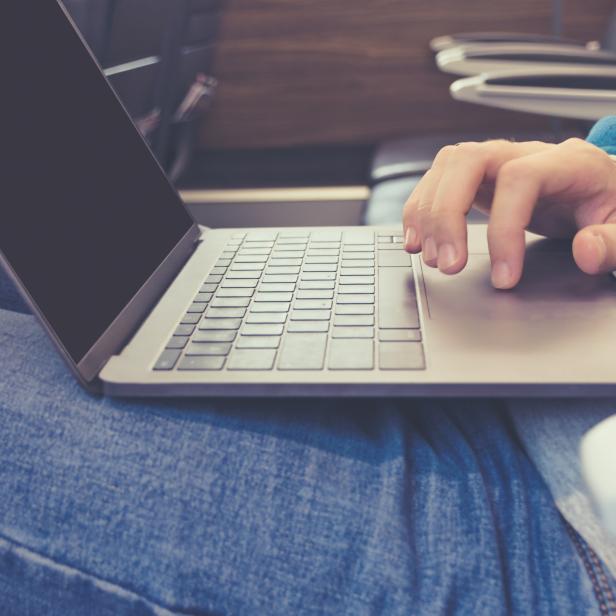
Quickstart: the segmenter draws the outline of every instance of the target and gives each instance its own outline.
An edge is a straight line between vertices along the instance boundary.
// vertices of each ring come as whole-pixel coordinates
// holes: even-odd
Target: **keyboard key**
[[[207,303],[212,299],[213,295],[212,293],[198,293],[194,300],[195,303]]]
[[[310,233],[310,242],[320,242],[337,243],[341,241],[342,237],[342,233],[338,231],[321,230],[317,230]]]
[[[222,308],[210,307],[206,313],[206,318],[243,318],[246,313],[246,308]]]
[[[176,329],[173,336],[191,336],[195,329],[195,324],[180,324]]]
[[[294,304],[294,309],[299,310],[331,310],[332,306],[332,300],[312,299],[297,299]]]
[[[261,276],[261,271],[230,271],[227,275],[225,279],[226,281],[231,280],[254,279],[258,280]]]
[[[181,354],[181,350],[165,350],[160,356],[154,367],[154,371],[165,371],[172,370],[177,362]]]
[[[387,251],[380,254],[378,259],[379,267],[405,267],[410,268],[412,264],[411,261],[411,256],[407,253],[403,251]]]
[[[282,267],[274,266],[269,266],[265,272],[266,275],[298,275],[300,271],[300,266],[286,266]]]
[[[206,343],[209,342],[223,342],[231,343],[236,339],[237,331],[209,331],[199,331],[192,337],[192,342]]]
[[[250,241],[246,241],[242,246],[243,249],[266,248],[272,249],[274,245],[274,241],[264,242]]]
[[[301,281],[336,281],[336,272],[309,272],[303,271],[301,277]]]
[[[337,315],[334,320],[334,326],[374,326],[374,315]]]
[[[292,283],[262,283],[258,290],[261,293],[287,293],[291,294],[294,292],[296,284]]]
[[[425,369],[425,360],[422,344],[417,342],[381,342],[379,345],[379,365],[382,370],[420,370]]]
[[[283,250],[275,249],[272,253],[272,259],[303,259],[304,255],[304,251]]]
[[[266,263],[269,257],[266,255],[246,255],[240,254],[235,258],[234,263]]]
[[[226,267],[215,267],[211,270],[210,274],[213,275],[223,275],[226,273],[227,269]]]
[[[245,238],[245,242],[264,242],[275,241],[278,236],[278,231],[251,231]]]
[[[297,299],[305,300],[310,299],[333,299],[334,295],[334,290],[322,290],[299,290],[297,294]]]
[[[293,295],[291,292],[260,292],[260,289],[255,296],[255,302],[264,302],[268,303],[275,302],[284,302],[286,303],[291,302]]]
[[[228,355],[231,349],[232,345],[227,343],[208,343],[192,342],[186,351],[185,356],[224,356]]]
[[[372,231],[356,230],[358,231],[352,230],[354,231],[345,231],[343,238],[343,243],[352,245],[355,244],[374,244],[374,232]]]
[[[251,297],[254,293],[254,288],[222,288],[216,293],[216,298],[224,298]]]
[[[284,326],[280,324],[246,324],[243,328],[241,334],[247,336],[280,336],[283,332]]]
[[[391,243],[393,244],[379,244],[378,249],[379,247],[379,251],[402,251],[403,249],[403,245],[401,244],[395,244]]]
[[[416,329],[391,329],[389,330],[380,330],[379,335],[379,340],[384,342],[387,341],[397,341],[401,342],[416,341],[418,342],[422,340],[421,330]]]
[[[280,238],[276,244],[277,247],[288,246],[292,246],[299,249],[300,248],[305,249],[307,241],[306,238]]]
[[[280,267],[293,266],[291,267],[301,266],[302,262],[302,258],[287,259],[283,258],[277,258],[271,257],[269,264],[272,267]]]
[[[338,291],[339,294],[375,294],[375,285],[340,285]]]
[[[225,268],[225,269],[229,267],[231,265],[232,261],[231,259],[223,259],[221,258],[216,262],[215,267]]]
[[[331,317],[331,310],[294,310],[291,314],[291,320],[296,321],[329,321]]]
[[[305,261],[307,265],[324,264],[337,264],[340,259],[336,256],[307,256]]]
[[[218,287],[218,285],[216,284],[203,284],[200,290],[200,293],[214,293]]]
[[[310,232],[305,230],[296,230],[284,231],[279,233],[279,239],[298,238],[307,238],[310,236]]]
[[[221,253],[220,258],[232,260],[235,256],[236,252],[234,247],[233,251],[231,251],[227,252],[225,248],[225,252]]]
[[[338,257],[340,253],[339,249],[331,249],[315,248],[311,248],[307,253],[307,258],[322,257]]]
[[[283,341],[278,366],[279,370],[321,370],[324,365],[325,354],[327,343],[327,335],[318,333],[287,333]]]
[[[233,371],[254,370],[273,370],[276,353],[276,349],[236,349],[233,353],[226,368]]]
[[[344,259],[340,265],[344,268],[368,268],[374,266],[374,260],[354,260]]]
[[[217,371],[223,368],[225,361],[225,357],[207,356],[188,356],[183,358],[178,367],[178,370],[183,371]]]
[[[223,276],[219,275],[211,275],[206,278],[205,284],[209,284],[218,285],[222,280]]]
[[[245,323],[250,324],[284,324],[287,319],[287,314],[278,312],[279,313],[255,313],[251,312],[245,319]]]
[[[374,252],[349,252],[343,252],[343,260],[374,260],[375,256]]]
[[[331,341],[328,367],[332,370],[370,370],[374,369],[374,343],[370,340],[354,339],[356,340],[344,340],[336,339]]]
[[[232,298],[225,298],[217,297],[210,303],[210,307],[215,308],[221,308],[242,307],[246,308],[250,303],[251,299],[246,297]]]
[[[363,339],[365,338],[374,339],[374,328],[368,326],[362,327],[359,326],[355,327],[334,327],[332,334],[333,338],[344,339]]]
[[[214,318],[210,319],[208,318],[204,318],[199,325],[199,330],[238,330],[242,323],[241,319],[237,319],[229,318],[226,319],[222,318]]]
[[[335,280],[303,280],[299,285],[300,292],[306,290],[333,290],[335,287]]]
[[[335,263],[330,264],[307,264],[303,266],[303,272],[336,272],[339,266]]]
[[[241,271],[262,271],[265,267],[265,263],[234,263],[229,270],[238,272]]]
[[[372,252],[374,249],[374,245],[345,245],[343,248],[344,253],[361,252]]]
[[[337,304],[335,308],[335,315],[373,315],[375,311],[373,304]]]
[[[295,284],[298,279],[298,275],[270,275],[266,273],[263,277],[262,284],[268,284],[291,283]]]
[[[254,289],[258,283],[258,279],[232,279],[226,278],[224,282],[221,285],[221,289],[226,289],[237,288],[235,289],[244,288],[250,288]],[[220,296],[220,291],[216,294]]]
[[[201,318],[201,314],[197,313],[188,313],[181,319],[181,324],[189,324],[193,325],[198,323],[199,322]]]
[[[207,304],[203,303],[194,303],[188,308],[187,312],[190,313],[202,314],[205,310],[207,306]]]
[[[261,256],[265,255],[266,256],[271,253],[271,249],[267,248],[251,248],[247,249],[243,248],[238,252],[238,256],[247,256],[254,255]]]
[[[367,284],[370,285],[374,285],[375,281],[374,275],[364,276],[344,276],[344,275],[340,277],[340,285],[356,285],[354,284],[363,285]]]
[[[339,252],[340,248],[340,242],[317,242],[309,246],[309,251],[325,249],[323,250],[335,250]]]
[[[270,312],[283,313],[287,313],[290,308],[290,302],[264,302],[260,303],[254,303],[251,307],[251,313],[265,313]]]
[[[412,270],[408,268],[389,267],[379,269],[379,328],[384,329],[420,329],[420,324]]]
[[[169,341],[165,349],[173,349],[180,350],[185,348],[189,340],[189,336],[173,336]]]
[[[329,321],[314,321],[312,322],[300,321],[290,322],[287,329],[288,333],[327,333],[329,330]]]
[[[275,336],[240,336],[236,344],[237,349],[257,348],[264,349],[278,349],[280,345],[281,337]]]
[[[371,294],[363,294],[359,295],[355,294],[344,294],[342,295],[338,295],[337,300],[337,304],[374,304],[374,300],[375,296]]]
[[[375,272],[373,267],[359,268],[360,267],[351,268],[347,267],[343,267],[341,270],[341,276],[347,276],[351,277],[356,276],[374,276]]]

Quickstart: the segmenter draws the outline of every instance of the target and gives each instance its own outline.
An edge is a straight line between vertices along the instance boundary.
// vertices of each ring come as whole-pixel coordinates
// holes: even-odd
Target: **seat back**
[[[111,84],[165,168],[178,168],[173,154],[181,149],[176,142],[178,138],[186,139],[186,127],[177,132],[174,127],[175,112],[200,74],[211,75],[217,30],[223,0],[62,0],[102,66]],[[192,130],[198,130],[199,123],[195,121]]]

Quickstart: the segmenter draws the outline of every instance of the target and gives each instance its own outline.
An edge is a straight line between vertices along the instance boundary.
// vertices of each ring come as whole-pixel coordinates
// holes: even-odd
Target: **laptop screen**
[[[0,249],[76,363],[81,360],[194,223],[175,193],[59,5],[53,0],[4,0],[0,25],[0,150]]]

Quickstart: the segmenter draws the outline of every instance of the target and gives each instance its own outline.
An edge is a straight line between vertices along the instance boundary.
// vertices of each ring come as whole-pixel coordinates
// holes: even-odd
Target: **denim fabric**
[[[599,611],[591,583],[547,488],[519,444],[504,409],[496,402],[194,400],[141,402],[90,397],[77,385],[32,317],[0,311],[0,562],[1,614],[284,614],[585,614]]]

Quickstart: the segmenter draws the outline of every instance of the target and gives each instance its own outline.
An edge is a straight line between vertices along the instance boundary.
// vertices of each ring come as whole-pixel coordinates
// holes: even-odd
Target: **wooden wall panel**
[[[367,143],[398,135],[460,130],[531,127],[543,125],[545,120],[453,102],[447,94],[451,78],[436,71],[428,43],[433,36],[460,31],[510,30],[524,32],[549,32],[551,0],[228,0],[222,26],[216,71],[221,81],[220,95],[203,129],[203,144],[210,148],[271,147],[327,143]],[[599,37],[613,4],[612,0],[568,0],[566,8],[566,35],[585,40]]]

